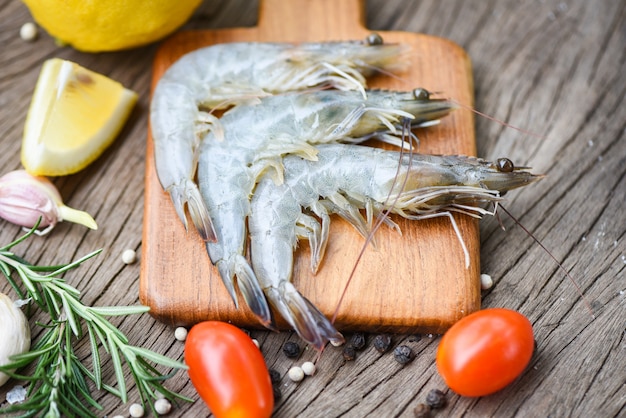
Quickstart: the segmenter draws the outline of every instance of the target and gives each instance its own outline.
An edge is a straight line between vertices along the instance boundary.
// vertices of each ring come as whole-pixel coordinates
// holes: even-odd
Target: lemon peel
[[[46,61],[43,66],[35,90],[25,124],[21,155],[21,160],[24,167],[30,174],[42,176],[58,176],[72,174],[84,168],[96,159],[111,144],[122,128],[137,100],[137,93],[124,88],[121,84],[102,75],[84,68],[73,62],[55,58]]]
[[[30,10],[34,20],[52,36],[77,49],[86,52],[112,51],[131,48],[147,44],[163,38],[177,29],[185,23],[200,4],[202,0],[169,0],[155,1],[133,0],[22,0]]]

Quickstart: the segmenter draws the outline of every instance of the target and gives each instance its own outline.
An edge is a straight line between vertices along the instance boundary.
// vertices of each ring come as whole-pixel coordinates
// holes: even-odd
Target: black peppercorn
[[[354,350],[362,350],[366,345],[366,338],[365,334],[361,333],[356,333],[354,334],[353,334],[349,343],[351,345],[356,349]]]
[[[384,353],[388,351],[391,345],[391,336],[388,334],[380,334],[375,337],[373,344],[376,350],[381,353]]]
[[[421,403],[414,408],[414,417],[417,418],[429,418],[431,415],[431,409],[427,404]]]
[[[445,407],[447,401],[446,396],[441,390],[437,389],[432,389],[428,394],[426,398],[426,402],[428,406],[429,406],[433,409],[437,409]]]
[[[346,344],[343,349],[343,355],[344,359],[348,361],[352,361],[355,359],[356,355],[356,351],[354,347],[350,344]]]
[[[399,364],[404,364],[408,363],[412,361],[414,357],[414,354],[411,348],[405,345],[397,346],[394,350],[394,357]]]
[[[279,383],[281,379],[280,373],[277,370],[273,369],[269,369],[269,374],[272,385],[273,384]]]
[[[282,397],[282,393],[280,387],[277,385],[272,385],[274,400],[277,401],[281,399]]]
[[[285,355],[289,358],[295,358],[299,356],[300,354],[300,347],[297,342],[289,341],[283,345],[282,350]]]

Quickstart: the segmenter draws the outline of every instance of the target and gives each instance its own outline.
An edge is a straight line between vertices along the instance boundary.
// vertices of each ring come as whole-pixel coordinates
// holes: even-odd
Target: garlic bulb
[[[0,293],[0,365],[4,365],[10,363],[9,357],[27,352],[30,348],[31,340],[30,330],[27,318],[22,311],[7,295]],[[4,373],[0,372],[0,386],[9,380],[9,376]]]
[[[15,170],[0,177],[0,217],[29,229],[33,227],[40,217],[41,221],[39,227],[46,228],[38,234],[44,234],[48,232],[59,222],[64,220],[81,224],[92,229],[97,229],[97,224],[88,213],[74,209],[63,204],[61,196],[53,183],[44,177],[34,176],[23,170]]]

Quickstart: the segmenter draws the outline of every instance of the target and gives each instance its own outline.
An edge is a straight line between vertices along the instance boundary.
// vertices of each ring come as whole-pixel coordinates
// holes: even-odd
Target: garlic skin
[[[40,225],[45,230],[37,232],[42,235],[48,232],[59,222],[65,220],[81,224],[92,229],[97,229],[97,224],[88,213],[73,209],[63,204],[62,199],[54,184],[44,177],[34,176],[23,170],[15,170],[0,177],[0,217],[13,223],[29,229],[33,227],[41,216],[42,219]]]
[[[30,348],[31,340],[30,328],[26,317],[22,311],[7,295],[0,293],[0,365],[4,365],[10,363],[9,357],[27,352]],[[0,387],[9,380],[9,376],[4,373],[0,372]]]

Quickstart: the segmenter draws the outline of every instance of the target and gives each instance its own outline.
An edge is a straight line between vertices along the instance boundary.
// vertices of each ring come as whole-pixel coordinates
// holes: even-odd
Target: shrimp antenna
[[[503,211],[536,243],[552,258],[557,265],[564,273],[568,278],[574,286],[577,292],[581,297],[584,302],[587,309],[592,317],[595,319],[595,315],[591,306],[587,299],[582,292],[581,288],[572,276],[548,249],[515,217],[500,203],[499,208]]]
[[[448,101],[457,105],[461,108],[468,110],[484,118],[495,122],[503,126],[517,131],[522,133],[539,139],[546,140],[547,138],[546,136],[535,133],[536,132],[529,131],[513,125],[482,112],[468,105],[463,104],[456,100],[452,98],[447,98]]]
[[[354,264],[331,319],[331,323],[334,324],[350,284],[355,275],[358,265],[366,250],[368,245],[372,242],[374,235],[384,222],[389,216],[391,209],[399,199],[402,191],[405,187],[408,180],[408,175],[405,176],[399,193],[396,194],[395,199],[390,206],[389,201],[397,183],[400,173],[400,164],[399,164],[389,193],[383,206],[387,208],[380,213],[376,222],[371,229],[356,259]],[[404,117],[402,127],[402,138],[409,137],[409,155],[413,155],[413,145],[409,119]],[[409,164],[406,173],[410,172],[412,160],[413,159],[409,158]],[[404,151],[404,147],[400,147],[400,159],[402,159]]]

